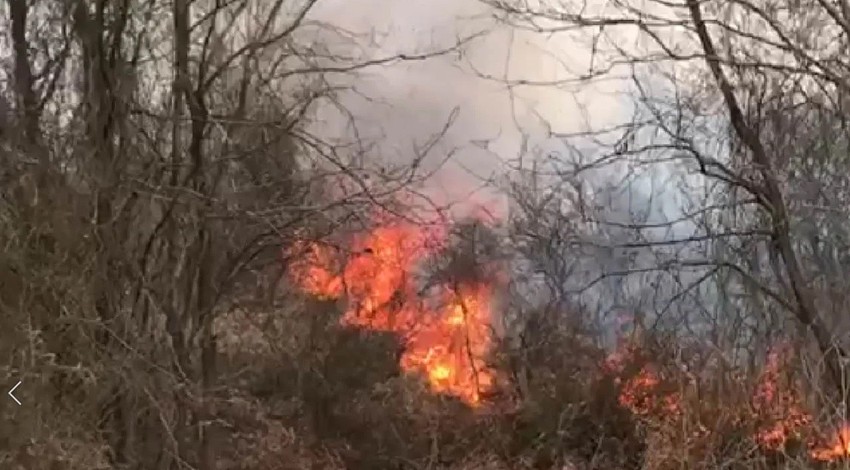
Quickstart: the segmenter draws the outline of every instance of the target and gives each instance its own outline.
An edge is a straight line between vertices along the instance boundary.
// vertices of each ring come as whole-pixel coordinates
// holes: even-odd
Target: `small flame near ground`
[[[808,456],[814,460],[828,462],[850,459],[850,424],[844,423],[825,437],[816,433],[813,416],[805,410],[797,390],[787,381],[783,382],[783,361],[789,357],[791,350],[786,344],[770,350],[764,369],[759,376],[752,400],[752,406],[759,424],[752,439],[763,449],[769,451],[782,451],[790,440],[806,435],[815,436],[808,440]],[[641,418],[653,417],[660,420],[670,420],[681,416],[681,397],[678,392],[662,392],[662,381],[651,364],[647,364],[629,378],[614,380],[620,387],[618,398],[619,404]],[[608,373],[621,374],[628,363],[637,359],[641,349],[632,341],[621,341],[618,347],[604,362],[603,369]]]
[[[494,287],[480,283],[463,282],[440,286],[427,298],[420,293],[415,274],[422,262],[439,250],[446,238],[446,227],[427,230],[421,226],[397,221],[387,221],[370,232],[355,237],[350,254],[336,260],[337,251],[316,243],[306,243],[297,248],[304,253],[292,267],[293,278],[300,289],[317,296],[329,299],[345,298],[347,306],[340,323],[346,326],[396,333],[405,340],[406,347],[399,364],[404,372],[421,374],[427,381],[432,391],[454,396],[473,406],[481,404],[481,395],[493,387],[495,379],[483,360],[491,349],[490,330]]]
[[[843,423],[834,434],[832,441],[818,447],[812,449],[810,453],[813,459],[821,461],[834,461],[850,457],[850,425]]]

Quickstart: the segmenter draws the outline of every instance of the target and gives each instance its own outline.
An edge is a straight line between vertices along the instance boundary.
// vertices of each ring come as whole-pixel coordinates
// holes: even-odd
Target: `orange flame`
[[[619,398],[619,403],[637,415],[646,416],[654,412],[659,412],[665,417],[674,417],[680,413],[680,399],[677,394],[673,393],[662,394],[656,398],[657,391],[661,385],[661,380],[650,368],[645,367],[638,374],[627,381],[623,384]]]
[[[850,425],[843,423],[836,432],[831,442],[811,450],[810,454],[813,459],[821,461],[834,461],[850,457]]]
[[[664,393],[659,390],[662,386],[662,380],[649,364],[639,370],[637,374],[628,378],[624,381],[617,379],[620,389],[617,402],[637,416],[647,417],[655,413],[660,414],[661,418],[672,418],[678,416],[681,411],[681,398],[678,393]],[[627,365],[638,360],[639,348],[631,341],[621,341],[619,347],[605,359],[603,367],[609,373],[620,374],[624,371]]]
[[[766,364],[760,375],[752,401],[754,416],[759,422],[754,438],[761,448],[768,451],[782,451],[790,440],[811,436],[815,430],[813,416],[805,410],[798,391],[789,381],[783,381],[783,361],[791,353],[787,345],[773,349],[768,356]],[[637,416],[668,418],[681,415],[680,398],[676,393],[660,393],[661,380],[651,366],[647,364],[638,373],[621,384],[619,403]],[[850,458],[850,424],[843,424],[827,439],[809,439],[809,455],[811,459],[827,462]],[[633,344],[625,343],[605,361],[605,368],[610,372],[621,373],[629,361],[634,361],[640,350]]]
[[[752,402],[753,408],[761,424],[756,430],[754,439],[764,450],[777,451],[782,450],[791,438],[800,438],[805,434],[811,431],[812,417],[805,409],[800,399],[799,393],[790,383],[782,381],[782,362],[791,352],[786,344],[774,348],[768,355],[767,362],[759,377]]]
[[[445,239],[445,229],[432,233],[412,224],[391,222],[355,239],[353,246],[353,254],[343,261],[335,274],[330,250],[315,244],[308,246],[307,255],[293,265],[292,274],[301,289],[316,296],[335,299],[345,297],[348,305],[341,321],[343,325],[396,333],[406,340],[406,349],[399,363],[403,371],[420,374],[426,378],[432,391],[455,396],[472,405],[479,404],[482,393],[493,387],[493,377],[483,361],[490,348],[491,300],[494,292],[490,286],[467,283],[451,288],[442,286],[438,294],[439,307],[429,307],[427,300],[418,290],[414,280],[419,263],[435,250],[432,241]]]

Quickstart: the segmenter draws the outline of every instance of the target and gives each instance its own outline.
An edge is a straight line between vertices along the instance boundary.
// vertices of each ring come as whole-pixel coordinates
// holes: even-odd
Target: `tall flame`
[[[445,237],[445,230],[427,231],[416,225],[396,221],[385,224],[354,239],[352,253],[335,268],[331,249],[317,244],[305,245],[307,254],[294,264],[292,271],[293,277],[302,290],[320,297],[346,300],[347,306],[341,321],[342,325],[396,333],[405,340],[406,348],[399,364],[403,371],[420,374],[427,380],[432,391],[452,395],[472,405],[480,404],[482,393],[493,387],[493,377],[483,360],[491,347],[490,330],[493,287],[473,282],[463,282],[450,286],[439,286],[436,300],[421,294],[415,279],[416,271],[423,260],[435,251],[434,241],[442,242]]]

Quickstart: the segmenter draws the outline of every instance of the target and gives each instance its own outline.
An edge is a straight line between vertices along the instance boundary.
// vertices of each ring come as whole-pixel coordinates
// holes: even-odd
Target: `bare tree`
[[[801,204],[800,191],[814,191],[813,185],[829,185],[828,191],[840,191],[845,185],[835,158],[842,152],[835,147],[826,150],[826,141],[844,142],[840,124],[846,104],[847,69],[839,51],[846,50],[848,38],[846,11],[828,2],[793,2],[785,4],[743,1],[722,4],[707,2],[653,2],[641,5],[618,1],[603,9],[570,2],[542,2],[535,4],[507,0],[487,2],[503,13],[503,19],[518,27],[544,33],[585,35],[592,47],[593,57],[585,74],[572,80],[588,81],[622,72],[631,78],[640,115],[629,132],[638,138],[626,154],[616,147],[612,153],[647,162],[656,156],[687,162],[704,177],[719,182],[727,198],[711,197],[706,204],[749,205],[734,228],[740,251],[764,250],[756,264],[771,266],[767,272],[732,255],[704,262],[731,272],[744,284],[755,287],[771,304],[787,310],[814,341],[823,356],[828,377],[839,390],[845,389],[843,367],[846,352],[833,333],[830,308],[822,304],[823,292],[815,282],[814,263],[800,230],[812,224],[811,210],[825,213],[838,208],[837,201]],[[622,40],[628,34],[637,34],[637,46],[625,46]],[[802,167],[820,175],[807,181],[800,178]],[[826,224],[818,221],[816,229],[819,249]],[[828,47],[822,43],[823,33],[834,38]],[[718,239],[717,233],[704,233],[703,238]],[[819,149],[817,160],[813,161],[812,146]]]
[[[4,247],[2,310],[16,328],[9,336],[13,355],[5,374],[40,384],[42,433],[2,436],[6,439],[27,439],[46,449],[53,439],[66,452],[73,438],[98,448],[79,468],[99,468],[98,454],[117,468],[214,468],[223,440],[235,434],[222,409],[236,388],[220,379],[218,337],[214,320],[244,300],[247,285],[262,283],[276,290],[282,249],[311,230],[317,239],[422,179],[419,154],[412,165],[384,171],[311,133],[310,120],[317,105],[330,103],[360,69],[437,56],[462,46],[463,40],[446,49],[375,57],[358,38],[351,38],[352,56],[327,53],[316,38],[344,33],[310,18],[318,2],[128,1],[115,2],[7,2],[2,10],[13,61],[4,76],[12,85],[3,98],[12,109],[4,110],[2,151],[9,168],[0,217]],[[65,405],[76,401],[76,419],[68,420]]]

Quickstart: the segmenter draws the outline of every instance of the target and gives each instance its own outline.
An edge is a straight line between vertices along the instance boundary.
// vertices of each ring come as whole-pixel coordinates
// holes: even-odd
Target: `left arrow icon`
[[[15,397],[13,393],[18,387],[23,382],[19,381],[8,391],[8,395],[20,406],[21,402]]]

